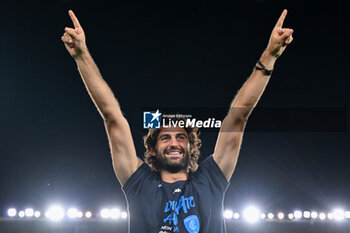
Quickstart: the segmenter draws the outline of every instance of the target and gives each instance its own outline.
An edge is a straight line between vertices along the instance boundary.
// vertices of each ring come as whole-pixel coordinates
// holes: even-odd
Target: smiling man
[[[191,161],[190,148],[189,137],[187,131],[183,128],[177,127],[175,128],[168,128],[161,130],[150,130],[150,133],[145,138],[146,145],[145,146],[149,149],[146,153],[146,161],[151,168],[156,171],[160,173],[162,180],[167,182],[171,182],[171,176],[177,176],[172,179],[176,181],[183,177],[185,181],[187,178],[187,174],[189,170]],[[155,133],[159,135],[155,139],[154,137]],[[153,135],[153,141],[151,144],[152,137]],[[192,163],[191,167],[193,167]]]
[[[171,127],[173,128],[150,129],[148,134],[144,138],[144,144],[146,149],[145,156],[145,160],[151,169],[159,173],[162,180],[168,182],[175,182],[181,180],[186,180],[188,177],[188,173],[197,169],[197,161],[200,153],[199,149],[201,145],[201,141],[198,137],[198,128],[191,128]]]
[[[78,20],[71,10],[69,14],[73,22],[74,28],[65,28],[65,32],[61,38],[67,50],[76,62],[83,81],[91,97],[104,121],[110,145],[114,171],[127,198],[129,215],[129,233],[164,233],[168,232],[213,233],[220,233],[225,232],[225,225],[222,211],[224,196],[237,162],[245,126],[249,116],[259,100],[271,76],[272,70],[277,59],[292,41],[292,29],[281,27],[288,11],[284,10],[272,31],[267,47],[257,63],[252,73],[233,100],[229,111],[222,124],[213,154],[207,158],[198,166],[199,148],[201,144],[197,128],[185,128],[175,127],[156,129],[151,129],[144,138],[144,142],[146,149],[144,162],[137,156],[128,122],[123,115],[118,102],[102,77],[87,48],[85,41],[85,34]]]

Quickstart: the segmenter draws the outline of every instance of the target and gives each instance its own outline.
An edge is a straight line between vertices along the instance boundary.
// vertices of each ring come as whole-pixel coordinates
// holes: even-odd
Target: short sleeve
[[[129,197],[131,193],[133,197],[135,195],[137,196],[138,193],[141,193],[143,185],[145,185],[144,183],[145,179],[149,178],[149,176],[153,175],[151,168],[144,162],[131,176],[127,181],[122,188],[122,189],[128,197]]]
[[[213,158],[211,154],[208,158],[207,158],[200,164],[198,169],[193,173],[193,177],[199,181],[199,182],[207,184],[212,190],[214,192],[224,193],[229,185],[229,183],[221,170]]]

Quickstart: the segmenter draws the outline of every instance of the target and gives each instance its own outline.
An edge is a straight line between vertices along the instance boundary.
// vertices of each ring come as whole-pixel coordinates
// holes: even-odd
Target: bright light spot
[[[34,213],[34,217],[39,218],[41,215],[40,211],[35,211]]]
[[[261,213],[260,216],[261,219],[265,219],[266,218],[266,214],[265,213]]]
[[[26,217],[33,217],[34,213],[34,210],[31,208],[27,208],[26,210],[25,208],[25,213]]]
[[[296,211],[294,211],[294,217],[297,219],[301,219],[302,217],[302,212],[298,210]]]
[[[332,220],[334,217],[333,213],[328,213],[327,215],[328,219]]]
[[[121,217],[122,219],[126,219],[127,217],[127,211],[126,213],[125,211],[121,213]]]
[[[15,208],[9,208],[7,212],[9,217],[15,217],[17,213],[17,212]]]
[[[343,210],[339,209],[337,209],[333,211],[334,219],[337,220],[344,220],[344,218],[345,214]]]
[[[259,220],[259,210],[256,208],[251,206],[244,210],[243,215],[246,220],[247,221],[251,223],[253,223]]]
[[[83,214],[82,210],[81,212],[80,210],[77,214],[78,219],[79,218],[82,218]]]
[[[346,211],[345,214],[345,218],[349,219],[350,217],[350,211]]]
[[[51,207],[50,207],[48,211],[45,214],[45,216],[54,221],[58,221],[62,219],[64,216],[64,212],[62,208],[59,206],[55,205]]]
[[[311,217],[312,219],[316,219],[318,217],[318,213],[314,211],[311,212]]]
[[[91,218],[92,217],[92,213],[89,211],[88,210],[85,214],[86,219],[87,218]]]
[[[74,218],[78,217],[78,210],[75,208],[69,208],[67,212],[68,217],[70,218]]]
[[[238,219],[240,218],[240,214],[236,212],[236,213],[233,214],[233,218],[237,220]]]
[[[111,214],[109,209],[102,209],[100,213],[101,217],[104,218],[109,218]]]
[[[291,221],[294,217],[294,214],[293,213],[289,213],[288,216],[288,217]]]
[[[274,218],[274,214],[272,213],[268,213],[268,216],[267,214],[268,219],[273,219]]]
[[[231,219],[233,216],[233,212],[230,210],[225,210],[224,213],[224,218],[229,219]]]
[[[303,213],[304,218],[308,218],[306,219],[310,218],[311,214],[310,211],[304,211],[304,215]]]
[[[326,214],[325,213],[321,213],[320,212],[319,217],[321,220],[325,220],[326,218]]]
[[[22,218],[25,216],[25,212],[22,210],[23,211],[19,211],[18,216]]]
[[[281,220],[284,219],[284,213],[280,212],[281,213],[278,213],[277,217],[279,217],[277,218]]]
[[[119,218],[121,214],[119,209],[115,208],[114,208],[110,211],[110,215],[112,219],[118,219]]]

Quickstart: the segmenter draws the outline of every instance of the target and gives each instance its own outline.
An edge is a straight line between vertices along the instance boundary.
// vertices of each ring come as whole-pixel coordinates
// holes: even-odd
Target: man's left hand
[[[271,34],[270,38],[269,43],[266,50],[268,52],[273,56],[277,58],[281,55],[287,46],[291,43],[293,39],[292,35],[293,33],[293,29],[287,28],[283,28],[283,23],[285,18],[287,14],[287,10],[285,9],[282,13],[275,26]]]

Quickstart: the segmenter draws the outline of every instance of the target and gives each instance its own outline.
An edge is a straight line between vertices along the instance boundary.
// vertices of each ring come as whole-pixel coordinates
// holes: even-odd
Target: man
[[[199,152],[200,141],[197,134],[197,129],[176,127],[151,130],[144,139],[146,148],[146,164],[137,156],[128,122],[124,117],[117,101],[109,87],[103,79],[86,46],[84,32],[74,13],[70,9],[69,13],[75,28],[65,28],[65,32],[61,38],[67,50],[77,63],[80,74],[89,93],[104,121],[110,145],[114,170],[128,201],[129,220],[129,231],[133,233],[147,232],[152,233],[178,232],[203,233],[216,233],[225,232],[225,227],[222,211],[224,195],[236,165],[242,140],[243,133],[248,117],[260,98],[269,80],[276,60],[283,52],[288,44],[292,42],[292,29],[282,27],[287,11],[283,11],[273,30],[267,47],[263,53],[251,75],[235,97],[223,122],[217,140],[213,155],[208,157],[198,168],[197,163]]]

